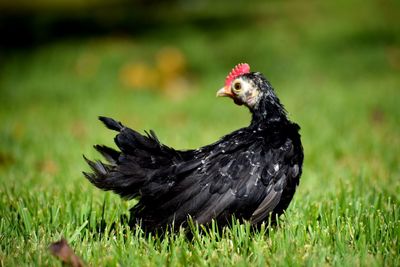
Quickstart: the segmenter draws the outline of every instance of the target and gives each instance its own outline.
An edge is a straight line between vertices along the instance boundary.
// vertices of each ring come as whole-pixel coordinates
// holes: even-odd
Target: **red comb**
[[[240,63],[235,66],[226,78],[225,83],[225,87],[230,86],[231,82],[237,77],[239,76],[250,72],[250,68],[249,64],[245,63]]]

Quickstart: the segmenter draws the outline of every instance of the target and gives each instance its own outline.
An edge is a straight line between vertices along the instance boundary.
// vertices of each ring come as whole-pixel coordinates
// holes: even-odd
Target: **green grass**
[[[59,42],[45,45],[34,50],[14,52],[2,57],[0,81],[0,266],[42,265],[61,265],[47,250],[50,243],[65,237],[78,254],[91,265],[156,266],[214,265],[219,266],[323,266],[400,266],[400,212],[399,205],[400,183],[400,74],[400,35],[394,24],[396,3],[355,3],[291,5],[278,2],[264,6],[265,16],[258,16],[242,27],[205,31],[199,28],[187,26],[172,32],[155,33],[135,38],[102,38]],[[138,130],[154,129],[164,143],[177,148],[193,148],[213,142],[223,135],[248,123],[249,112],[225,99],[215,99],[215,92],[223,84],[225,75],[237,62],[248,61],[254,70],[262,71],[271,81],[293,120],[300,124],[305,154],[304,172],[294,200],[276,228],[251,232],[249,226],[237,224],[218,232],[215,228],[200,230],[193,225],[193,239],[188,239],[183,232],[167,235],[162,239],[144,234],[138,229],[129,229],[121,218],[134,203],[97,190],[82,177],[81,170],[87,170],[82,157],[98,158],[91,145],[98,143],[112,145],[113,133],[105,129],[97,120],[98,114],[111,116]],[[130,90],[120,82],[119,69],[128,62],[145,62],[151,65],[157,52],[165,46],[175,46],[185,55],[190,90],[180,99],[150,90]]]

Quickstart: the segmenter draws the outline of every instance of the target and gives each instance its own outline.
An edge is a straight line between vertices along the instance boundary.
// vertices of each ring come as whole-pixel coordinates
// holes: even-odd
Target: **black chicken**
[[[143,135],[110,118],[99,117],[108,128],[119,132],[114,139],[120,151],[101,145],[94,146],[109,163],[95,162],[86,159],[94,173],[84,173],[88,180],[100,189],[111,190],[127,199],[137,198],[138,202],[131,210],[131,219],[149,231],[161,229],[168,225],[185,225],[189,215],[199,224],[207,224],[214,218],[220,226],[229,223],[233,214],[237,218],[250,221],[252,225],[257,225],[267,218],[281,214],[288,206],[294,194],[302,172],[303,154],[298,125],[289,121],[285,110],[276,95],[270,83],[258,72],[250,72],[249,64],[238,64],[228,76],[224,87],[217,92],[217,96],[227,96],[233,99],[236,104],[247,106],[252,114],[252,120],[249,126],[230,133],[213,144],[194,150],[179,151],[163,145],[152,131]]]

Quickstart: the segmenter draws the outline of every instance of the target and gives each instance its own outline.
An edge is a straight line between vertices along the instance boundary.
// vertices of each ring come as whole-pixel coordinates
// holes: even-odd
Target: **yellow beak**
[[[225,86],[225,87],[222,88],[217,91],[216,96],[219,97],[225,97],[227,96],[232,97],[233,95],[230,89],[230,88]]]

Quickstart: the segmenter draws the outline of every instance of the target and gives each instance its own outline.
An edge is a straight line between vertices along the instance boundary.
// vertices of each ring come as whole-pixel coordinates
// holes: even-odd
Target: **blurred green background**
[[[110,116],[139,131],[154,129],[163,143],[179,149],[194,148],[213,142],[226,133],[249,124],[249,112],[225,99],[215,99],[215,92],[223,85],[225,77],[233,66],[241,62],[248,62],[253,70],[262,72],[271,82],[288,111],[291,119],[300,124],[305,154],[304,172],[294,205],[300,211],[306,198],[313,203],[334,201],[337,194],[351,194],[355,199],[374,196],[378,193],[393,200],[398,208],[400,186],[400,2],[394,0],[356,1],[186,1],[119,1],[89,0],[83,1],[16,0],[0,2],[0,31],[2,35],[0,46],[0,186],[2,206],[0,217],[13,211],[13,204],[20,201],[44,203],[51,200],[57,203],[59,197],[67,192],[74,196],[83,193],[101,203],[105,194],[93,188],[80,174],[87,169],[82,159],[82,153],[94,159],[100,157],[92,150],[92,145],[98,143],[113,145],[113,133],[105,129],[97,119],[97,115]],[[11,225],[20,223],[17,216],[2,220],[2,255],[25,255],[26,261],[38,253],[15,244],[20,236]],[[43,246],[55,235],[63,233],[59,225],[49,230]],[[40,222],[37,207],[33,206],[30,212]]]

